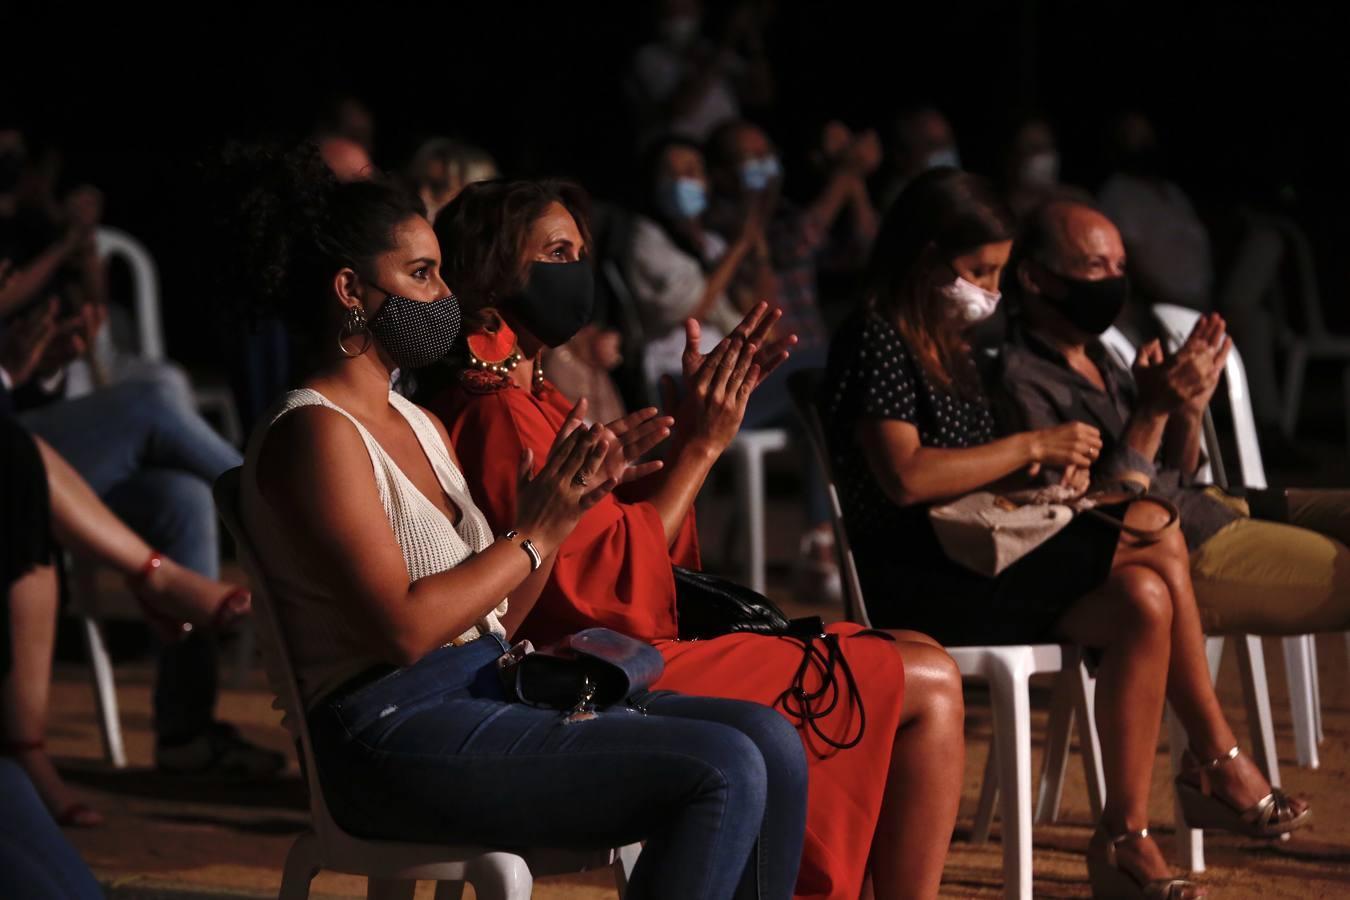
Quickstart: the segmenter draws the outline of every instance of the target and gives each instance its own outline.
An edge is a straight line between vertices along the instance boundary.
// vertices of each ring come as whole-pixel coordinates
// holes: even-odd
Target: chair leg
[[[1002,795],[1003,849],[1006,898],[1030,898],[1032,894],[1032,842],[1031,737],[1028,683],[1030,666],[1019,656],[1016,661],[1001,660],[991,675],[990,683],[994,714],[994,733],[998,756],[999,782]]]
[[[416,890],[417,881],[413,880],[372,877],[368,877],[367,900],[413,900]]]
[[[1294,728],[1297,758],[1300,765],[1314,769],[1318,768],[1320,764],[1317,744],[1315,738],[1315,715],[1313,709],[1315,702],[1312,692],[1311,666],[1308,656],[1308,643],[1306,635],[1283,638],[1282,643],[1284,654],[1290,700],[1290,710]]]
[[[1100,741],[1095,722],[1095,680],[1088,672],[1085,666],[1080,662],[1073,667],[1074,673],[1075,710],[1079,733],[1080,754],[1083,760],[1091,821],[1095,823],[1100,820],[1104,806],[1106,794]]]
[[[617,848],[612,866],[614,873],[618,897],[623,898],[627,892],[632,873],[642,849],[642,844],[634,843]]]
[[[1284,388],[1284,405],[1281,426],[1287,438],[1293,438],[1299,414],[1307,356],[1307,351],[1301,344],[1297,343],[1290,347],[1286,368]]]
[[[1073,672],[1067,667],[1056,676],[1046,730],[1046,747],[1033,821],[1035,825],[1057,822],[1071,742],[1071,737],[1075,716]]]
[[[1316,635],[1310,634],[1306,636],[1308,652],[1309,668],[1313,705],[1315,742],[1319,746],[1325,740],[1323,724],[1317,644]]]
[[[286,857],[278,900],[308,900],[311,882],[320,869],[318,858],[318,843],[316,835],[311,831],[306,831],[300,835],[292,845]]]
[[[466,880],[473,886],[477,900],[530,900],[533,882],[532,874],[523,858],[515,854],[504,852],[489,852],[471,861],[467,866]]]
[[[737,489],[739,505],[747,519],[746,526],[747,546],[743,575],[745,582],[755,591],[763,593],[765,586],[765,560],[764,539],[763,456],[757,446],[743,445],[736,448],[735,461],[737,472]]]
[[[465,882],[461,881],[439,881],[436,885],[433,900],[462,900]]]
[[[1261,637],[1254,635],[1244,635],[1237,642],[1237,655],[1252,743],[1254,760],[1272,786],[1277,788],[1281,785],[1263,648]]]
[[[977,805],[971,837],[972,844],[984,844],[988,841],[999,797],[998,755],[996,742],[991,737],[982,784],[981,791]]]
[[[105,755],[114,768],[126,768],[127,761],[120,723],[120,718],[113,669],[100,626],[94,618],[86,615],[81,617],[83,634],[89,657],[97,710]]]

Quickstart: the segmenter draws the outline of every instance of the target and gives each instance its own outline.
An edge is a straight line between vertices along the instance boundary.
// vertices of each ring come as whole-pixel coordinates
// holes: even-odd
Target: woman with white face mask
[[[1199,895],[1195,885],[1174,878],[1147,830],[1149,785],[1164,697],[1177,709],[1206,773],[1233,790],[1235,742],[1212,690],[1184,541],[1175,528],[1153,543],[1139,543],[1097,519],[1083,516],[993,578],[980,575],[947,558],[928,520],[929,507],[1046,467],[1062,474],[1063,483],[1085,489],[1102,444],[1098,429],[1079,423],[999,437],[965,337],[971,325],[991,315],[1000,300],[999,279],[1012,247],[1013,218],[984,179],[952,169],[936,169],[913,180],[887,215],[874,248],[865,307],[835,336],[823,396],[832,462],[871,620],[880,627],[916,629],[948,644],[1073,642],[1099,653],[1096,706],[1108,800],[1088,854],[1094,896],[1179,899]],[[1167,519],[1159,507],[1121,503],[1112,512],[1143,530],[1159,529]],[[1262,800],[1241,795],[1239,807]]]
[[[1019,222],[1024,220],[1033,210],[1052,200],[1058,199],[1091,202],[1091,194],[1079,187],[1061,182],[1061,158],[1053,128],[1047,120],[1037,115],[1019,121],[1008,135],[1003,156],[1001,185],[1004,193],[1004,198]]]
[[[648,186],[651,191],[647,214],[636,219],[631,251],[623,263],[625,279],[634,295],[647,342],[643,350],[645,375],[653,387],[661,374],[679,375],[685,340],[684,322],[691,317],[700,321],[705,351],[710,349],[737,325],[743,315],[727,300],[727,287],[747,255],[764,240],[763,216],[748,216],[740,233],[730,241],[704,227],[703,219],[708,203],[708,184],[702,151],[696,143],[673,137],[654,147],[648,156]]]

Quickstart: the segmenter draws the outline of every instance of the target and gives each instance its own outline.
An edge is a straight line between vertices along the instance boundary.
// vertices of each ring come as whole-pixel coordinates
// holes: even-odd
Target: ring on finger
[[[585,487],[588,481],[587,477],[583,472],[579,472],[573,476],[572,481],[573,484],[579,487]]]

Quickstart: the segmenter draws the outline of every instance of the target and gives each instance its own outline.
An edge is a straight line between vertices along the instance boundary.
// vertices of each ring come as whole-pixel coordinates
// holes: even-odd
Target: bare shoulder
[[[270,426],[259,449],[257,468],[258,489],[269,499],[293,494],[310,482],[343,481],[360,470],[369,470],[368,456],[361,435],[354,424],[338,411],[315,404],[290,411]]]

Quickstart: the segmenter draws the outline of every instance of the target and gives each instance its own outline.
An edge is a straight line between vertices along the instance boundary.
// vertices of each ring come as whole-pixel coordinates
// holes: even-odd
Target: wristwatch
[[[520,541],[519,545],[529,558],[531,566],[531,571],[536,571],[542,567],[543,560],[541,555],[533,543],[529,538],[525,538]],[[513,529],[504,533],[502,537],[507,540],[513,540],[521,535],[518,530]]]

